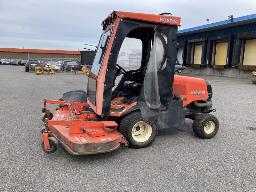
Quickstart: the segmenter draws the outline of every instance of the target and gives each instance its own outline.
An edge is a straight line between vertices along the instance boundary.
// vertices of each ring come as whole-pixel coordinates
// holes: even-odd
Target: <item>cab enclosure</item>
[[[97,114],[103,119],[108,118],[120,110],[122,116],[135,110],[140,110],[144,119],[149,122],[153,122],[157,121],[160,127],[180,126],[186,121],[181,99],[173,94],[173,86],[176,57],[176,35],[178,22],[175,17],[171,23],[166,24],[160,22],[165,20],[165,15],[159,15],[158,22],[145,22],[138,19],[122,18],[118,17],[120,13],[113,12],[103,23],[103,32],[100,39],[95,59],[90,72],[87,89],[88,102],[93,110]],[[121,66],[117,62],[120,49],[125,38],[133,38],[141,40],[142,46],[142,56],[140,64],[136,69],[126,70]],[[128,110],[123,110],[123,108],[112,108],[114,99],[120,101],[124,104],[133,106]]]

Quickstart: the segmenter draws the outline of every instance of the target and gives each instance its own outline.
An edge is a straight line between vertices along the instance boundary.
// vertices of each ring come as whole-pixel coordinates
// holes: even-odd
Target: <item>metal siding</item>
[[[202,56],[202,51],[203,45],[201,44],[195,44],[194,47],[194,63],[192,64],[201,64]]]
[[[256,39],[251,39],[253,40],[246,40],[245,45],[244,54],[244,58],[243,65],[246,66],[256,66]]]
[[[227,63],[227,56],[228,46],[228,42],[219,42],[217,43],[216,44],[215,60],[215,65],[226,65]]]
[[[230,19],[213,23],[208,24],[200,26],[190,28],[181,30],[179,30],[178,34],[186,33],[190,33],[188,32],[195,33],[202,30],[207,30],[205,31],[212,29],[222,26],[224,27],[233,24],[239,24],[243,22],[247,22],[251,21],[252,22],[256,20],[256,14],[252,14],[252,15],[243,16],[241,17],[233,18],[233,21],[230,20]]]

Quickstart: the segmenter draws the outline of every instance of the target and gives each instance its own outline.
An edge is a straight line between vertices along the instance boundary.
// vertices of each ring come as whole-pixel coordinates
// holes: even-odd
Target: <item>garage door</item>
[[[245,45],[244,56],[243,65],[248,66],[256,66],[256,39],[252,39],[254,40],[246,40]]]
[[[228,46],[228,42],[218,42],[217,44],[216,42],[215,57],[215,65],[226,65],[227,63],[227,56]]]
[[[193,58],[194,60],[193,64],[201,64],[202,56],[202,46],[203,48],[202,44],[195,44],[194,47],[194,57]]]

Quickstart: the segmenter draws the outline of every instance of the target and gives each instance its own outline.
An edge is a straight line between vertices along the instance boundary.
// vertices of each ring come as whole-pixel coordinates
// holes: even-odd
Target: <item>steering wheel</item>
[[[128,72],[118,64],[116,64],[117,72],[117,74],[122,73],[122,74],[126,74]]]

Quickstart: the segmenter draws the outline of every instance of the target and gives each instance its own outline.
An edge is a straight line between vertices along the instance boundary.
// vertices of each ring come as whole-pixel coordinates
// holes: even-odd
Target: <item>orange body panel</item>
[[[106,74],[108,61],[112,47],[116,34],[120,21],[120,19],[116,19],[113,25],[112,31],[108,44],[102,63],[99,75],[97,80],[97,84],[96,101],[96,111],[95,109],[96,114],[101,115],[102,111],[103,99],[104,86],[105,80],[105,76]],[[89,103],[94,110],[95,107],[95,105],[94,107],[90,101]]]
[[[123,137],[120,133],[115,130],[102,127],[93,126],[93,123],[97,122],[92,122],[88,128],[84,129],[80,129],[83,127],[82,122],[76,122],[79,124],[72,123],[68,129],[67,126],[68,122],[63,122],[62,121],[63,125],[56,124],[49,126],[53,136],[58,139],[71,154],[78,155],[90,154],[101,153],[109,152],[117,149],[122,141]],[[88,126],[88,122],[84,122],[84,126]],[[69,131],[72,130],[72,132]]]
[[[131,109],[139,103],[137,102],[133,102],[129,104],[128,104],[124,102],[121,101],[125,98],[121,97],[116,97],[118,98],[113,99],[111,103],[111,107],[110,114],[111,117],[120,117],[124,115],[124,113]]]
[[[174,94],[181,97],[183,100],[183,106],[186,106],[190,104],[191,102],[196,101],[207,101],[208,97],[207,85],[205,80],[203,79],[192,77],[187,76],[175,75],[174,78]]]
[[[181,18],[176,16],[168,15],[162,15],[148,14],[140,13],[122,12],[117,12],[119,11],[115,12],[117,15],[119,17],[123,19],[137,20],[152,23],[157,23],[165,25],[178,26],[180,26],[181,22]]]

